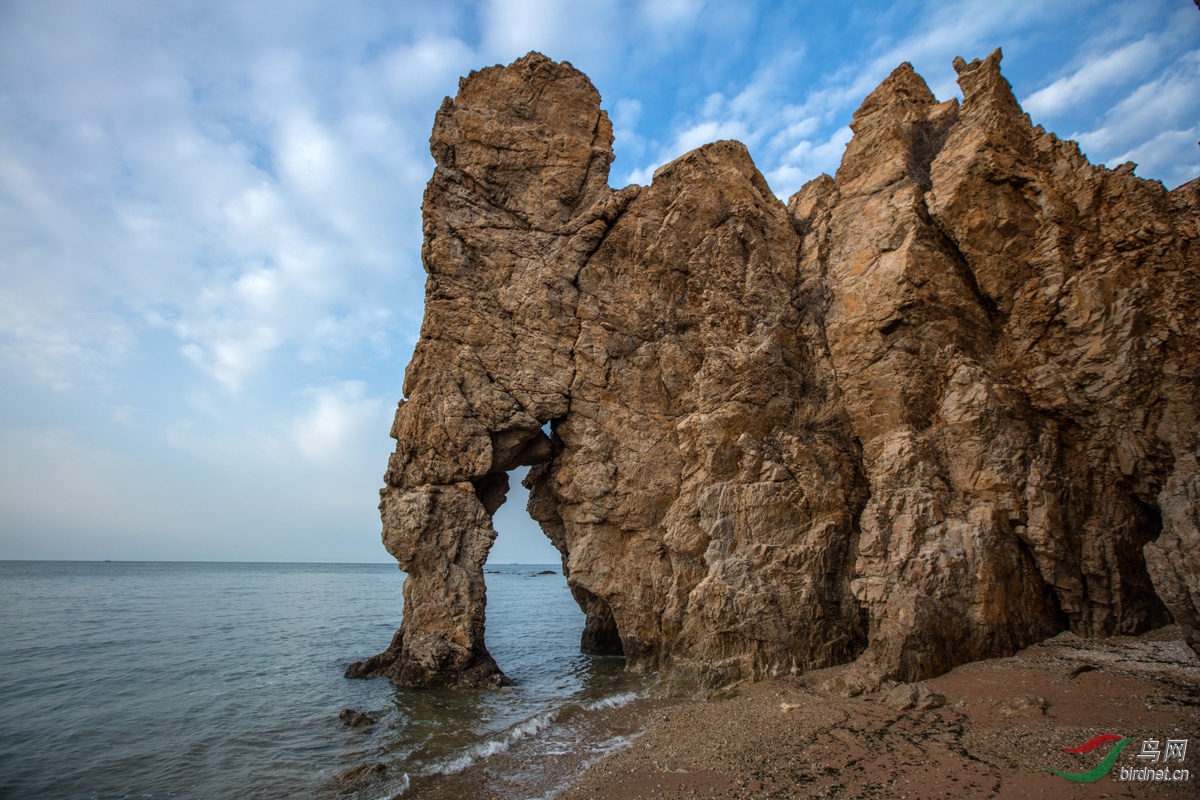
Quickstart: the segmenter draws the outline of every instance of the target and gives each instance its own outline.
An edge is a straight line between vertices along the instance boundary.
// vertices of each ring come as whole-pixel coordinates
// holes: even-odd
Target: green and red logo
[[[1066,779],[1077,782],[1096,782],[1110,772],[1122,751],[1132,742],[1132,738],[1123,738],[1118,735],[1109,733],[1096,736],[1083,744],[1075,747],[1062,748],[1064,752],[1075,754],[1082,754],[1090,752],[1110,742],[1117,741],[1116,745],[1111,749],[1101,762],[1091,769],[1080,773],[1070,773],[1048,768],[1052,772]]]

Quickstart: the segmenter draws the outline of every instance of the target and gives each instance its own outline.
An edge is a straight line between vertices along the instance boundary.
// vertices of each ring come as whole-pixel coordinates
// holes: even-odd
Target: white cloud
[[[690,127],[677,133],[672,142],[658,151],[657,160],[649,165],[631,170],[626,175],[623,183],[630,184],[634,183],[645,185],[651,183],[654,172],[662,166],[694,149],[719,140],[733,139],[745,142],[753,137],[744,124],[738,120],[706,120],[694,124]]]
[[[853,109],[900,63],[909,60],[942,100],[959,92],[951,65],[954,56],[981,57],[1002,44],[1008,56],[1007,76],[1030,68],[1028,63],[1012,60],[1025,58],[1030,33],[1107,15],[1114,10],[1094,0],[1070,0],[1046,6],[1015,0],[961,0],[928,7],[908,28],[891,26],[876,40],[850,58],[813,64],[800,41],[795,52],[776,49],[765,53],[751,77],[736,91],[711,92],[696,104],[694,112],[677,116],[664,145],[647,148],[642,161],[627,168],[628,180],[644,183],[657,166],[710,139],[727,136],[744,140],[775,191],[783,198],[817,174],[836,170],[849,135],[846,126]],[[1033,111],[1088,108],[1113,87],[1152,71],[1169,50],[1193,39],[1197,26],[1193,10],[1185,9],[1164,17],[1120,8],[1111,25],[1095,26],[1101,38],[1084,43],[1077,66],[1067,75],[1031,94],[1026,102]],[[1190,125],[1178,122],[1179,115],[1194,121],[1191,101],[1181,96],[1183,81],[1159,79],[1151,83],[1159,95],[1151,100],[1139,95],[1140,109],[1126,108],[1120,126],[1114,112],[1108,125],[1089,134],[1093,147],[1105,136],[1131,143],[1124,147],[1108,146],[1110,152],[1132,152],[1132,142],[1142,142],[1141,157],[1174,175],[1182,176],[1195,160],[1178,145]],[[1183,158],[1180,167],[1171,170],[1169,158]],[[1167,132],[1152,128],[1172,118]],[[809,75],[805,81],[794,80],[796,74]]]
[[[532,49],[540,49],[554,53],[568,36],[568,28],[571,18],[571,10],[566,3],[555,0],[492,0],[486,8],[485,39],[490,50],[511,53]]]
[[[702,12],[705,4],[703,0],[643,0],[635,12],[640,23],[648,25],[656,29],[674,29],[694,23]]]
[[[804,40],[789,43],[791,47],[770,51],[759,61],[750,79],[734,93],[718,92],[708,93],[691,115],[677,117],[672,135],[655,151],[647,151],[648,161],[628,170],[628,181],[644,183],[657,167],[695,147],[722,137],[743,140],[776,192],[784,198],[817,174],[836,170],[850,133],[846,127],[851,113],[878,84],[903,61],[913,61],[919,69],[928,65],[928,76],[953,88],[951,61],[956,54],[989,52],[1003,32],[1013,31],[1050,12],[1019,0],[965,0],[941,4],[913,23],[910,35],[876,41],[868,52],[840,62],[813,64]],[[805,71],[818,77],[799,84],[793,76]]]
[[[382,439],[381,432],[386,432],[386,409],[391,405],[380,398],[366,396],[366,385],[359,381],[345,381],[334,386],[309,389],[306,393],[313,399],[311,408],[294,420],[290,427],[291,439],[302,455],[314,464],[336,465],[344,462],[357,445],[372,438]]]
[[[217,325],[226,329],[222,334],[204,336],[206,343],[205,348],[193,343],[182,346],[181,352],[191,361],[201,367],[229,392],[234,393],[238,392],[249,375],[262,368],[270,352],[278,346],[280,338],[277,332],[269,326],[259,325],[248,327],[228,325]]]
[[[806,182],[821,173],[833,174],[840,164],[846,145],[852,137],[852,132],[847,125],[838,129],[825,141],[815,143],[807,138],[796,143],[781,160],[781,165],[767,174],[768,182],[776,193],[783,198],[790,196]]]
[[[147,47],[143,30],[84,13],[71,24],[27,14],[11,21],[5,62],[25,83],[0,80],[0,149],[0,275],[7,294],[0,302],[15,309],[0,318],[0,350],[26,377],[64,389],[93,380],[126,359],[146,336],[176,335],[178,351],[224,387],[236,391],[275,355],[303,350],[308,361],[320,361],[322,347],[364,346],[384,353],[391,348],[378,326],[419,315],[419,295],[401,292],[414,309],[384,303],[377,290],[423,280],[418,270],[419,218],[411,212],[431,162],[422,144],[443,89],[453,91],[458,62],[429,70],[441,57],[463,62],[472,56],[459,38],[428,35],[365,62],[305,61],[294,48],[225,53],[241,44],[238,36],[185,35],[168,25],[164,40]],[[62,40],[48,51],[35,53],[48,30]]]
[[[762,64],[744,88],[731,98],[720,92],[709,93],[691,118],[684,117],[667,143],[657,148],[651,163],[631,170],[627,173],[627,182],[643,184],[649,182],[658,168],[694,149],[715,141],[729,139],[738,140],[752,148],[769,134],[779,115],[778,95],[784,90],[786,70],[802,59],[802,50],[789,50]]]
[[[1200,172],[1200,161],[1195,143],[1200,115],[1200,50],[1193,50],[1184,54],[1154,79],[1138,86],[1108,109],[1102,126],[1074,136],[1093,161],[1115,166],[1129,159],[1141,165],[1140,175],[1162,175],[1169,187],[1191,180]]]
[[[1155,36],[1149,35],[1104,56],[1087,62],[1071,75],[1061,78],[1026,98],[1021,105],[1032,115],[1049,117],[1062,112],[1106,89],[1119,85],[1137,77],[1157,63],[1160,49]]]
[[[648,166],[631,170],[620,183],[626,185],[636,184],[646,186],[652,182],[653,174],[661,164],[652,164]]]
[[[594,0],[586,5],[586,11],[574,0],[490,0],[481,13],[483,49],[491,57],[506,64],[534,49],[555,60],[570,60],[578,67],[595,74],[618,49],[617,36],[621,10],[616,0]]]
[[[1200,50],[1192,50],[1158,77],[1138,86],[1109,109],[1106,114],[1106,126],[1081,135],[1081,142],[1086,142],[1088,147],[1107,149],[1118,147],[1123,143],[1153,135],[1170,126],[1186,125],[1197,120],[1196,111],[1200,109]]]
[[[623,98],[616,101],[609,114],[613,125],[615,166],[622,167],[628,162],[636,163],[644,156],[647,145],[646,139],[637,132],[637,126],[642,114],[642,103],[635,99]]]
[[[1112,166],[1132,161],[1138,164],[1140,173],[1147,175],[1165,175],[1164,183],[1169,189],[1200,177],[1200,147],[1196,146],[1200,138],[1200,123],[1187,129],[1163,131],[1148,141],[1140,143],[1134,147],[1106,161]]]
[[[642,115],[642,103],[635,99],[624,98],[616,101],[611,112],[611,121],[615,128],[635,129]]]
[[[709,120],[698,123],[678,134],[670,149],[676,157],[705,144],[722,139],[735,139],[744,141],[752,136],[745,123],[737,119],[733,120]]]
[[[42,280],[15,280],[7,287],[0,287],[0,355],[26,379],[48,385],[59,391],[67,391],[80,384],[105,384],[110,368],[125,363],[136,339],[126,321],[114,314],[88,311],[74,306],[51,290],[32,303],[27,293],[30,288],[44,285]],[[56,324],[46,324],[44,314],[53,314]],[[87,331],[88,336],[78,335],[75,331]]]
[[[821,126],[821,120],[815,116],[801,115],[793,108],[787,108],[785,112],[785,119],[795,119],[795,121],[790,121],[770,139],[769,145],[774,148],[781,149],[786,145],[799,141],[804,141],[809,137],[818,132]]]
[[[1036,75],[1030,88],[1075,99],[1061,125],[1080,130],[1097,160],[1133,158],[1143,174],[1195,176],[1200,63],[1179,60],[1195,41],[1194,8],[1165,13],[1166,2],[964,0],[832,17],[833,47],[788,8],[716,0],[604,0],[586,7],[566,0],[327,5],[282,3],[65,2],[0,4],[0,378],[14,414],[46,423],[7,440],[3,468],[13,472],[41,446],[49,456],[15,485],[52,504],[57,481],[80,481],[95,518],[193,532],[179,517],[239,528],[303,527],[322,507],[336,520],[360,508],[370,547],[378,549],[373,496],[388,448],[388,417],[422,314],[420,195],[433,166],[426,146],[434,113],[462,74],[539,49],[584,69],[604,94],[616,128],[617,170],[644,184],[657,166],[710,139],[743,139],[774,189],[784,196],[840,159],[851,111],[901,61],[910,59],[942,97],[955,91],[950,59],[1007,48],[1006,75]],[[1160,46],[1160,63],[1121,80],[1116,56],[1101,70],[1087,65],[1145,40]],[[148,517],[138,517],[140,492],[173,497]],[[11,519],[10,500],[34,521],[38,508],[0,491],[0,517]],[[1128,71],[1141,68],[1136,47],[1123,55]],[[206,516],[208,504],[234,510]]]
[[[411,101],[432,95],[438,98],[456,92],[458,78],[479,67],[476,53],[459,38],[428,35],[409,46],[396,47],[380,59],[380,69],[386,85],[393,98],[402,101]]]
[[[344,174],[345,166],[341,161],[339,144],[323,126],[306,113],[293,113],[280,122],[274,149],[278,160],[281,180],[310,201],[329,196],[330,191],[335,190],[339,175]]]

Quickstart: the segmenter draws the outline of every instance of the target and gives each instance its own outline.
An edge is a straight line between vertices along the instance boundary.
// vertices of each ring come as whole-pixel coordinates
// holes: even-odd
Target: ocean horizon
[[[507,781],[516,797],[525,797],[523,769],[545,786],[545,754],[574,749],[602,754],[627,743],[587,734],[587,710],[629,702],[643,693],[643,682],[623,673],[623,659],[582,655],[578,646],[584,620],[556,564],[488,564],[488,648],[515,685],[508,691],[439,692],[398,689],[385,680],[344,679],[346,665],[384,650],[401,619],[403,574],[387,563],[0,560],[0,692],[5,699],[0,725],[0,796],[65,800],[134,798],[410,797],[443,776],[517,747],[530,755]],[[338,713],[347,707],[368,715],[375,723],[357,728],[343,725]]]

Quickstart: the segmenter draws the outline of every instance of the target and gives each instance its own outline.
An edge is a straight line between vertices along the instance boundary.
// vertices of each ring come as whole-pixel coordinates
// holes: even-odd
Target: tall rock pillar
[[[509,66],[486,69],[462,80],[456,99],[446,99],[436,118],[430,145],[437,166],[424,194],[422,261],[427,272],[425,316],[392,431],[398,445],[388,464],[381,504],[384,543],[406,573],[404,621],[387,653],[350,667],[352,676],[385,675],[398,684],[415,687],[496,686],[505,679],[484,645],[485,589],[482,568],[495,535],[490,516],[505,499],[508,469],[547,460],[551,448],[542,426],[566,413],[574,369],[570,355],[578,333],[576,275],[628,198],[607,188],[612,139],[611,126],[589,79],[571,67],[532,53]]]

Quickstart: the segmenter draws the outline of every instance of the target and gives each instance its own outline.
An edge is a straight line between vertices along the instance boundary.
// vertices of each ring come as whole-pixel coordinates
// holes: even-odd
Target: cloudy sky
[[[375,505],[391,440],[386,436],[423,313],[419,204],[433,165],[426,146],[433,115],[460,75],[537,50],[584,70],[597,86],[617,130],[612,185],[646,181],[657,166],[706,141],[731,137],[745,142],[779,197],[840,161],[851,115],[864,96],[900,62],[910,60],[943,100],[957,93],[951,59],[981,57],[1002,45],[1005,73],[1034,122],[1078,141],[1094,163],[1139,162],[1138,174],[1173,187],[1200,174],[1200,14],[1191,0],[946,0],[942,2],[721,2],[717,0],[515,0],[371,3],[0,0],[0,558],[386,561]],[[513,496],[498,518],[493,561],[553,561],[555,554],[524,514],[524,498]]]

